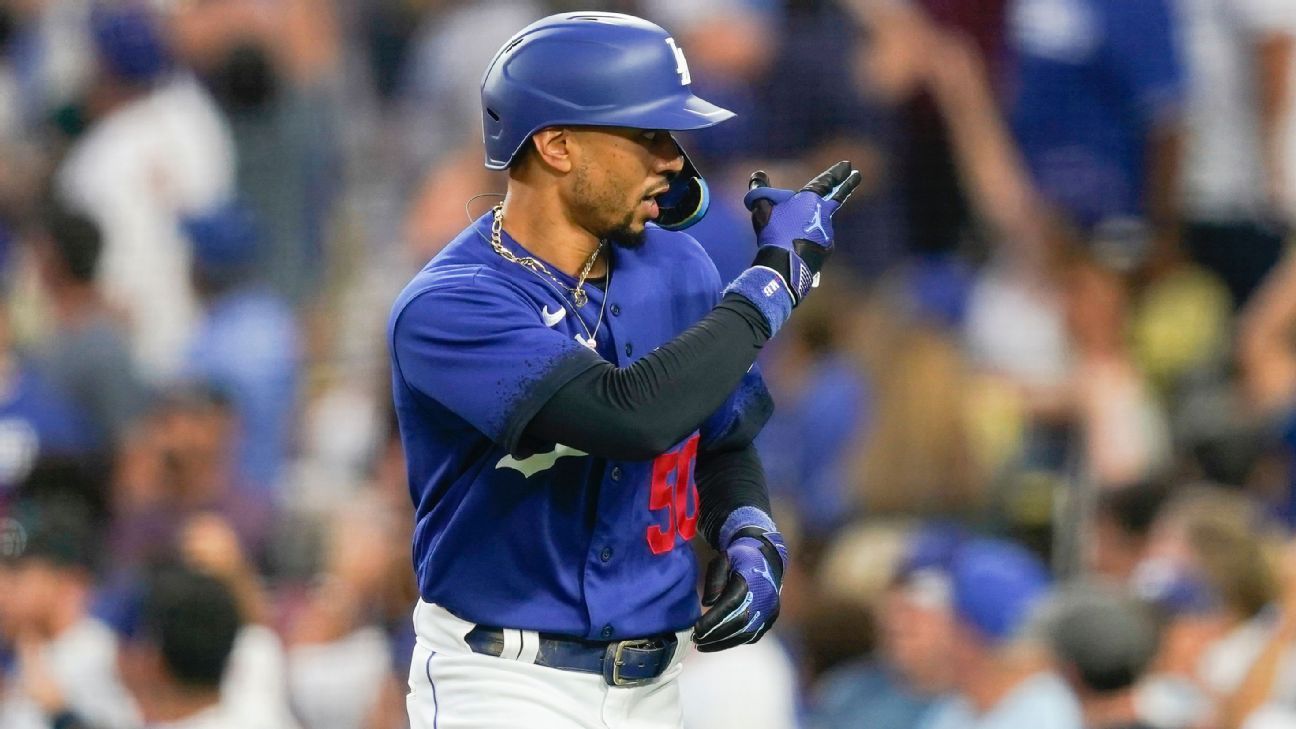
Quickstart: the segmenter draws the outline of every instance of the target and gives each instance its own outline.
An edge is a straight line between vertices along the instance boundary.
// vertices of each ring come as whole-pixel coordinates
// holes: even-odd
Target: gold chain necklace
[[[543,274],[564,289],[570,292],[573,302],[578,309],[584,307],[588,302],[588,296],[584,289],[589,274],[605,244],[602,240],[584,265],[575,288],[569,287],[550,271],[544,263],[531,256],[518,256],[502,245],[502,202],[493,207],[493,218],[490,243],[494,251],[506,260],[519,265],[537,274]]]

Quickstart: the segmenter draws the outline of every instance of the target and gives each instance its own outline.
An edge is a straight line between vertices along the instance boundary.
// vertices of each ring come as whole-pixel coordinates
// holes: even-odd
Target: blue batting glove
[[[773,625],[779,614],[781,585],[788,558],[787,546],[767,515],[752,507],[744,507],[731,515],[722,531],[723,554],[710,563],[702,604],[708,609],[695,624],[693,639],[700,652],[711,652],[758,641]]]
[[[759,248],[752,267],[738,277],[726,290],[736,292],[748,299],[765,315],[773,335],[818,280],[819,274],[833,248],[832,216],[849,197],[860,183],[861,175],[847,160],[835,164],[810,181],[798,192],[770,187],[768,177],[760,171],[753,174],[744,202],[752,214],[753,226],[757,233]]]

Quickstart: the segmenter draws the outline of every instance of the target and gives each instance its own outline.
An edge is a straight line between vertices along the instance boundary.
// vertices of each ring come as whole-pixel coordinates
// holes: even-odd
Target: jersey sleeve
[[[772,415],[774,408],[773,400],[763,380],[758,365],[754,364],[744,376],[739,385],[720,408],[715,411],[700,427],[700,447],[704,450],[736,450],[750,445]]]
[[[603,360],[567,335],[545,326],[535,304],[507,284],[477,275],[452,284],[435,285],[414,295],[393,316],[390,336],[396,377],[416,393],[442,405],[507,450],[514,453],[526,425],[558,388]]]

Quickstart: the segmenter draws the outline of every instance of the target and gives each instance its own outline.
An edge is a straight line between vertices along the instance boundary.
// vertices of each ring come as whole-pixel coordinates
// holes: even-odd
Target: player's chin
[[[633,218],[624,222],[609,232],[603,237],[614,246],[631,249],[639,248],[645,242],[646,230],[646,221],[638,218]]]

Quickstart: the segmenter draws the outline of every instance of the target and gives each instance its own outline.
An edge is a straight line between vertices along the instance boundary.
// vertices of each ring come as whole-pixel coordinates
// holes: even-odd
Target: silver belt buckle
[[[606,683],[611,686],[624,687],[632,687],[645,685],[654,681],[656,677],[651,677],[628,679],[621,677],[620,671],[625,662],[622,655],[627,648],[650,648],[658,641],[651,639],[631,639],[612,643],[607,646],[603,667],[603,675]]]

